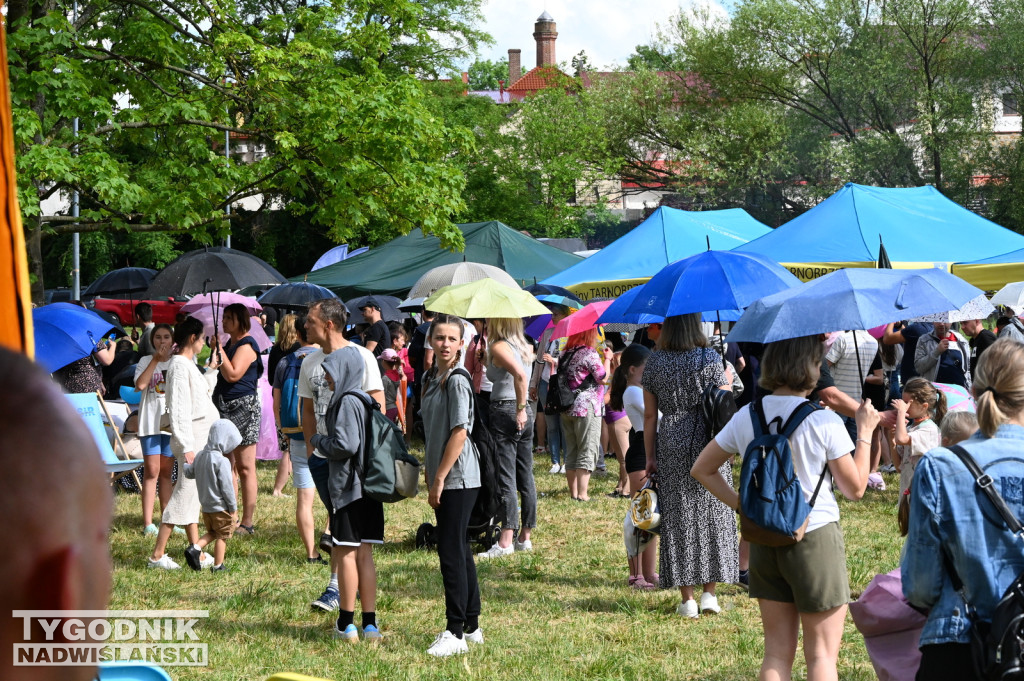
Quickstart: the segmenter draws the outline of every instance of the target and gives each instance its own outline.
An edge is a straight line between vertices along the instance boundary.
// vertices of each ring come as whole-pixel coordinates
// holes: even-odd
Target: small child
[[[978,421],[975,413],[967,411],[957,411],[947,413],[940,426],[941,442],[942,447],[949,447],[969,438],[978,430]]]
[[[405,414],[405,399],[407,391],[407,379],[404,373],[400,356],[396,350],[389,348],[381,352],[380,359],[385,369],[384,375],[382,376],[385,396],[385,415],[401,427],[402,431],[406,433]]]
[[[192,463],[184,466],[184,477],[195,479],[202,511],[203,521],[207,531],[196,543],[185,550],[186,561],[193,570],[199,571],[202,567],[202,549],[214,541],[212,572],[227,570],[223,564],[226,548],[226,540],[232,535],[237,504],[232,475],[231,464],[225,456],[241,444],[242,438],[236,426],[230,420],[220,419],[212,425],[206,446],[197,453]]]
[[[941,445],[938,425],[946,414],[945,396],[924,378],[916,377],[907,382],[903,390],[902,399],[896,399],[891,402],[897,411],[895,430],[895,441],[897,453],[894,464],[900,473],[900,495],[905,494],[910,485],[916,464],[926,452]],[[907,421],[908,416],[911,422],[908,428]]]

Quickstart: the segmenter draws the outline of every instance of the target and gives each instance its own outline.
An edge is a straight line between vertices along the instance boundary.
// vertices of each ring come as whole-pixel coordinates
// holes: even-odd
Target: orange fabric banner
[[[0,37],[0,125],[0,159],[3,165],[0,174],[0,199],[2,206],[0,213],[0,345],[34,356],[31,308],[31,297],[25,241],[17,195],[13,131],[6,43],[6,23],[4,19]]]

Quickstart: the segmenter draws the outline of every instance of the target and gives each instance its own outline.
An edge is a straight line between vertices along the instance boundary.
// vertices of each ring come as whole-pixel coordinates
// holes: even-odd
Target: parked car
[[[97,297],[91,302],[96,309],[112,313],[118,317],[124,326],[135,325],[134,306],[140,302],[147,302],[153,307],[153,323],[160,323],[175,324],[177,320],[177,315],[188,300],[171,297],[161,300],[142,300],[120,299]]]

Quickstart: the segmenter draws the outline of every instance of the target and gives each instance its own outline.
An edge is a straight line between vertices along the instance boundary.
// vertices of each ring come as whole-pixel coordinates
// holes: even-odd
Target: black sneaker
[[[202,569],[201,560],[202,551],[196,545],[191,545],[185,549],[184,553],[187,564],[195,571],[199,571]]]
[[[319,553],[316,557],[307,558],[307,564],[311,564],[326,565],[330,563],[325,560]]]
[[[211,566],[210,570],[215,573],[220,572],[224,572],[228,571],[228,569],[223,563],[219,566]]]
[[[323,551],[329,554],[331,553],[333,546],[333,542],[332,535],[327,533],[322,533],[319,540],[319,548]]]

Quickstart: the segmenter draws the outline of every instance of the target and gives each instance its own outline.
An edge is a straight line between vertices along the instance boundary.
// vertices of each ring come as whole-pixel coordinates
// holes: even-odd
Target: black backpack
[[[991,621],[980,620],[975,609],[968,603],[963,590],[963,585],[947,556],[944,556],[955,588],[967,603],[966,614],[971,623],[971,638],[970,645],[977,678],[986,680],[1015,681],[1024,680],[1024,576],[1024,572],[1018,575],[1006,590],[993,611]],[[1014,535],[1020,537],[1024,527],[1008,507],[989,476],[985,474],[971,455],[959,445],[948,448],[964,463]]]
[[[569,411],[572,407],[578,395],[582,392],[597,385],[597,381],[592,374],[588,374],[581,384],[575,389],[571,389],[568,384],[568,375],[565,371],[554,374],[554,380],[550,382],[544,407],[545,414],[559,414]],[[578,347],[564,354],[559,360],[559,365],[567,367],[571,357],[584,348]]]
[[[474,400],[474,420],[470,438],[478,451],[481,482],[481,486],[474,508],[471,513],[470,522],[471,527],[487,524],[496,516],[503,503],[503,497],[497,485],[497,445],[489,423],[489,413],[478,394]],[[450,374],[449,381],[453,375],[464,376],[472,387],[472,377],[466,369],[459,367]]]

